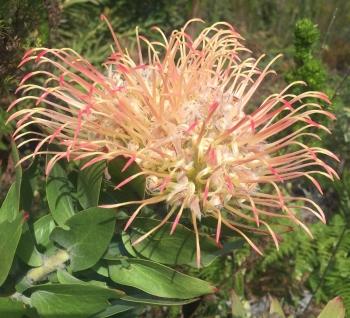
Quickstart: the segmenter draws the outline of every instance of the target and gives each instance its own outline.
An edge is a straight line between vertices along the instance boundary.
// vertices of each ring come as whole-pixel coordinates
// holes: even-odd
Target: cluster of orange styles
[[[116,191],[141,175],[146,179],[146,196],[143,200],[126,202],[105,206],[111,208],[118,208],[129,205],[136,207],[126,224],[126,230],[146,206],[164,203],[167,211],[159,225],[140,237],[134,244],[140,242],[167,222],[172,222],[172,234],[184,214],[191,221],[196,237],[197,262],[200,266],[200,217],[213,217],[217,221],[216,241],[219,245],[222,226],[228,227],[243,237],[259,254],[263,253],[246,233],[253,232],[270,235],[278,249],[279,237],[274,228],[280,222],[302,227],[312,237],[311,231],[300,219],[301,210],[309,212],[325,223],[324,211],[314,202],[303,196],[291,197],[281,185],[287,181],[302,177],[308,179],[322,193],[320,185],[315,176],[322,175],[332,180],[338,175],[328,163],[327,157],[338,160],[334,154],[324,148],[305,145],[304,140],[320,139],[317,129],[329,132],[328,128],[314,120],[323,116],[334,119],[334,115],[323,109],[319,102],[326,104],[330,101],[323,92],[309,91],[296,95],[290,92],[295,85],[303,85],[303,82],[294,82],[278,93],[270,95],[255,106],[258,88],[267,76],[274,72],[269,68],[278,56],[261,69],[259,65],[264,56],[254,59],[242,43],[243,39],[229,23],[220,22],[204,29],[195,37],[189,36],[188,27],[199,19],[191,20],[179,30],[174,30],[169,37],[155,27],[163,41],[152,41],[136,33],[137,49],[134,56],[121,46],[107,19],[102,16],[111,30],[115,45],[112,53],[104,63],[105,71],[100,71],[72,49],[66,48],[59,49],[35,48],[28,51],[20,64],[34,63],[36,69],[24,76],[17,90],[23,94],[8,109],[18,108],[8,119],[17,123],[14,137],[19,147],[35,142],[36,150],[22,158],[21,162],[42,154],[51,154],[46,169],[48,175],[56,162],[62,159],[86,162],[82,169],[101,161],[109,161],[120,156],[126,158],[123,171],[135,162],[141,170],[115,186]],[[51,151],[47,144],[59,145]],[[42,84],[28,83],[34,79]],[[16,107],[24,102],[25,108]]]

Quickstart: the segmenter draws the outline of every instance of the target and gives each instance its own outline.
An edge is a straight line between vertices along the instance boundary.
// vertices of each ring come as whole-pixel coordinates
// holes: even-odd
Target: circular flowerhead
[[[153,42],[136,33],[137,46],[136,59],[123,49],[112,31],[116,49],[105,62],[105,72],[101,72],[72,49],[33,49],[26,53],[20,66],[30,61],[36,63],[39,69],[31,72],[24,77],[18,89],[25,95],[16,100],[10,108],[23,101],[33,101],[33,107],[18,110],[9,119],[18,121],[14,139],[26,138],[18,147],[33,141],[38,142],[34,152],[22,159],[22,161],[40,154],[53,153],[52,159],[47,163],[47,174],[58,160],[65,158],[69,160],[88,160],[84,167],[120,156],[127,158],[123,171],[136,161],[141,170],[115,186],[121,189],[125,184],[142,175],[146,178],[146,199],[116,204],[111,207],[139,204],[125,226],[128,227],[145,206],[164,202],[169,211],[159,225],[138,239],[135,245],[167,222],[173,220],[172,233],[184,213],[190,216],[196,234],[198,266],[200,261],[199,224],[202,216],[211,216],[217,220],[216,240],[219,245],[222,224],[242,235],[257,252],[262,253],[246,234],[252,231],[270,234],[278,248],[278,239],[272,225],[283,219],[300,226],[311,235],[308,229],[298,217],[300,210],[308,211],[325,223],[324,215],[319,205],[304,197],[291,197],[280,187],[286,181],[302,177],[309,179],[322,194],[321,187],[314,176],[322,175],[332,179],[337,173],[321,157],[337,158],[328,150],[307,145],[299,139],[320,138],[314,130],[321,129],[329,132],[325,126],[314,121],[313,116],[335,118],[315,101],[330,102],[324,93],[312,91],[296,95],[289,92],[291,87],[303,83],[293,83],[279,93],[273,94],[257,104],[255,95],[259,86],[271,71],[270,66],[275,59],[262,69],[258,65],[263,56],[257,60],[246,56],[250,53],[242,44],[242,37],[228,23],[217,23],[204,29],[193,39],[186,31],[190,20],[181,30],[175,30],[168,38],[156,27],[163,40]],[[60,150],[50,151],[42,148],[49,143],[58,144]],[[28,84],[28,80],[41,76],[42,85]],[[40,130],[27,131],[27,126],[39,126]]]

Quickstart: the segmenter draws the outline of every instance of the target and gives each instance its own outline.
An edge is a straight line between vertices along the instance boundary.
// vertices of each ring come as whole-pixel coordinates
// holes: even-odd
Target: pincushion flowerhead
[[[191,20],[180,30],[174,30],[168,39],[157,27],[163,40],[153,42],[136,33],[137,51],[134,59],[120,44],[112,30],[115,49],[105,62],[105,72],[101,72],[80,55],[69,48],[57,49],[33,49],[25,54],[20,66],[32,61],[39,69],[25,75],[18,89],[24,95],[12,103],[11,108],[25,101],[33,107],[17,110],[9,120],[18,122],[14,136],[15,140],[24,139],[18,146],[37,141],[35,152],[21,159],[23,161],[41,154],[53,154],[47,165],[47,174],[58,160],[88,160],[83,168],[103,160],[110,160],[122,156],[127,159],[123,171],[135,162],[142,169],[115,186],[116,191],[139,176],[146,178],[146,197],[139,201],[130,201],[112,205],[116,208],[128,205],[136,206],[124,228],[128,228],[144,207],[164,202],[168,213],[157,226],[134,242],[135,245],[169,221],[173,222],[172,233],[183,215],[189,216],[196,235],[197,261],[200,265],[200,221],[202,216],[211,216],[217,221],[216,240],[219,244],[222,225],[242,235],[259,254],[261,249],[246,235],[252,231],[270,234],[278,249],[278,239],[272,225],[283,219],[301,227],[311,235],[309,230],[299,217],[300,209],[309,212],[325,223],[325,217],[320,207],[309,198],[289,196],[281,186],[286,181],[302,177],[307,179],[323,192],[316,178],[319,174],[331,179],[338,175],[325,161],[327,157],[338,159],[326,149],[309,146],[300,140],[319,138],[317,129],[330,131],[314,120],[313,116],[335,118],[332,114],[321,107],[319,101],[329,103],[327,96],[321,92],[311,91],[297,95],[290,93],[290,87],[303,83],[293,83],[280,92],[270,96],[255,106],[257,89],[271,70],[272,61],[264,68],[258,67],[263,56],[257,60],[246,56],[250,53],[242,44],[242,37],[228,23],[217,23],[204,29],[193,39],[186,31]],[[30,84],[35,76],[44,79],[42,85]],[[51,151],[46,149],[47,144],[58,144],[59,150]],[[33,125],[41,129],[30,130]]]

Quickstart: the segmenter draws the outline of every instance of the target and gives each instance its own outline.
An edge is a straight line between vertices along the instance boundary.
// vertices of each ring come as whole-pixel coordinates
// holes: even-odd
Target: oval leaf
[[[18,165],[15,172],[16,178],[15,176],[15,181],[11,186],[4,200],[0,209],[0,223],[6,220],[11,222],[15,220],[18,215],[19,211],[20,201],[20,193],[22,177],[22,170],[20,165]],[[12,141],[12,156],[14,164],[16,165],[18,161],[18,152],[15,144]]]
[[[92,280],[87,281],[83,281],[64,270],[60,269],[58,269],[57,272],[57,279],[59,283],[64,284],[73,284],[88,285],[92,285],[105,288],[109,289],[108,288],[106,283],[102,281]]]
[[[286,318],[281,305],[277,298],[273,297],[270,296],[270,314],[274,314],[275,315],[279,318]]]
[[[140,291],[136,292],[138,293],[133,292],[131,295],[123,296],[121,299],[125,301],[137,304],[143,304],[161,306],[176,306],[185,305],[193,302],[198,300],[198,298],[186,299],[185,300],[181,299],[176,299],[164,298],[156,297]]]
[[[111,306],[108,306],[106,309],[99,313],[93,316],[92,318],[102,318],[111,317],[119,313],[125,312],[135,308],[135,306],[133,306],[129,303],[121,300],[116,300],[112,302]]]
[[[116,262],[112,265],[109,266],[109,270],[110,278],[115,282],[119,284],[135,287],[145,292],[159,297],[163,297],[183,299],[187,299],[197,297],[201,295],[213,293],[216,289],[205,281],[183,274],[163,265],[161,265],[151,261],[138,259],[129,259],[123,262]]]
[[[69,227],[68,231],[62,228],[55,228],[51,234],[50,238],[65,248],[70,253],[72,270],[75,271],[83,270],[92,267],[100,259],[106,250],[111,239],[112,238],[115,226],[115,211],[110,209],[106,209],[95,207],[79,212],[70,218],[65,224]]]
[[[73,216],[75,211],[74,204],[74,199],[72,195],[73,187],[69,180],[67,175],[61,164],[62,163],[56,163],[53,167],[50,174],[47,179],[46,188],[47,199],[51,214],[56,222],[62,227],[68,219]]]
[[[37,181],[40,174],[38,167],[38,160],[35,160],[28,168],[23,171],[23,175],[21,185],[21,196],[20,200],[21,208],[25,211],[30,213],[33,209],[33,205],[34,193],[37,188]]]
[[[77,197],[81,206],[85,209],[90,207],[94,207],[98,205],[100,193],[103,174],[106,164],[104,161],[101,161],[84,169],[79,171],[77,185]]]
[[[17,247],[21,236],[22,230],[23,216],[19,213],[14,221],[11,222],[6,220],[0,223],[0,253],[1,257],[0,266],[0,286],[3,284],[7,277],[10,270]]]
[[[54,244],[49,239],[51,233],[55,227],[55,223],[51,215],[49,214],[48,214],[43,216],[39,219],[33,224],[34,231],[34,235],[36,243],[39,246],[47,248],[50,244]]]
[[[43,262],[41,255],[38,251],[36,247],[35,242],[33,235],[33,233],[31,232],[27,223],[26,222],[23,226],[22,235],[18,245],[17,252],[16,254],[20,257],[23,262],[30,266],[35,267],[41,266]]]
[[[327,304],[318,317],[319,318],[345,318],[345,310],[344,305],[341,298],[340,297],[336,297],[327,303]]]
[[[116,290],[90,285],[66,284],[55,284],[53,285],[40,285],[33,288],[34,292],[31,296],[31,303],[37,310],[40,316],[40,317],[59,318],[65,317],[76,318],[85,318],[95,314],[107,308],[109,305],[108,299],[117,299],[124,294]]]
[[[240,298],[233,289],[231,292],[231,301],[232,317],[235,318],[245,318],[248,316],[243,304],[240,299]]]
[[[132,223],[130,231],[122,233],[122,238],[126,249],[131,255],[146,258],[153,261],[165,264],[174,265],[179,265],[186,264],[197,268],[196,259],[196,245],[194,232],[182,225],[178,224],[174,233],[170,235],[172,223],[167,223],[160,229],[136,245],[132,246],[132,242],[136,241],[139,237],[153,228],[161,222],[159,220],[144,218],[138,218]],[[213,239],[204,234],[200,236],[201,252],[201,262],[203,266],[207,266],[217,257],[227,252],[227,250],[218,247]],[[241,246],[241,242],[237,240],[235,245],[231,246],[231,250]]]
[[[26,312],[26,308],[24,304],[20,302],[11,299],[7,297],[0,297],[0,317],[21,318],[22,318],[24,313]]]

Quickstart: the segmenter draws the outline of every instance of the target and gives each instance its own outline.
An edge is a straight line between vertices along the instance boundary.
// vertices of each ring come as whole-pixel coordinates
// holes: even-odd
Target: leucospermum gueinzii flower
[[[320,138],[314,130],[321,129],[330,132],[327,128],[312,119],[314,115],[335,118],[331,113],[323,109],[316,101],[330,102],[322,92],[310,91],[296,96],[289,92],[291,87],[302,83],[293,83],[280,92],[269,96],[248,113],[246,105],[254,103],[252,98],[267,75],[274,72],[269,69],[275,59],[262,69],[257,66],[261,59],[241,58],[250,53],[242,44],[242,38],[230,24],[220,22],[204,29],[194,39],[187,33],[188,23],[180,30],[175,30],[168,39],[159,28],[155,28],[164,40],[153,42],[136,33],[137,50],[135,59],[121,45],[104,17],[112,32],[115,49],[104,65],[107,72],[101,72],[80,55],[69,48],[57,49],[33,49],[26,53],[20,65],[35,62],[40,69],[28,73],[22,80],[18,89],[24,96],[17,99],[9,109],[23,101],[33,101],[33,107],[19,110],[8,119],[17,121],[17,128],[14,134],[16,140],[26,138],[18,147],[34,140],[38,142],[35,152],[21,159],[23,161],[41,154],[52,153],[52,158],[47,165],[47,174],[58,160],[65,158],[69,160],[87,159],[86,167],[101,160],[111,160],[119,155],[127,158],[124,170],[135,161],[142,170],[115,186],[119,189],[132,180],[142,175],[146,178],[146,196],[144,200],[127,202],[111,205],[116,208],[128,205],[138,205],[124,228],[128,228],[144,207],[164,202],[169,211],[159,225],[138,239],[135,245],[169,221],[173,222],[172,233],[184,213],[190,217],[196,236],[197,262],[200,263],[199,222],[202,216],[211,216],[217,220],[216,241],[220,240],[221,227],[225,226],[240,234],[260,254],[260,249],[247,235],[250,230],[270,234],[278,249],[278,239],[271,225],[284,218],[301,227],[311,235],[309,229],[298,217],[299,210],[308,211],[325,223],[325,217],[320,207],[309,198],[288,196],[281,187],[282,182],[302,177],[309,179],[322,194],[321,188],[315,176],[320,174],[331,179],[338,175],[321,157],[337,158],[328,150],[303,144],[299,137]],[[34,76],[46,78],[42,86],[28,83]],[[43,147],[51,143],[58,144],[61,150],[50,151]],[[34,125],[39,126],[41,130],[27,130]],[[268,186],[272,191],[264,191]]]

